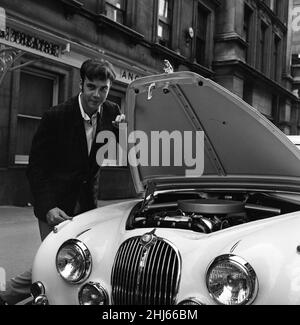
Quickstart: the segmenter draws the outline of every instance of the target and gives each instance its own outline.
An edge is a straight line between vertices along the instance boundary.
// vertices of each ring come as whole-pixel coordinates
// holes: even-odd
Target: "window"
[[[282,6],[281,0],[273,0],[275,1],[274,8],[275,9],[273,9],[275,13],[277,16],[281,16],[281,12],[282,8],[281,6]]]
[[[269,7],[272,11],[276,12],[276,9],[278,5],[278,0],[263,0],[264,3],[268,6],[269,6]]]
[[[164,46],[169,47],[171,46],[172,24],[173,8],[173,1],[171,0],[158,0],[158,25],[157,34],[159,43]]]
[[[243,94],[243,100],[249,104],[250,105],[254,104],[253,103],[253,84],[245,80],[244,79]]]
[[[197,21],[196,38],[196,59],[197,63],[204,65],[205,65],[206,54],[207,34],[207,27],[208,21],[209,11],[205,10],[199,3],[198,5]]]
[[[276,35],[274,35],[273,53],[273,57],[272,68],[273,66],[272,73],[272,78],[277,81],[278,81],[279,76],[281,67],[280,60],[280,46],[281,42],[280,38]]]
[[[27,164],[31,147],[32,139],[39,125],[43,113],[52,106],[56,104],[58,100],[57,96],[58,92],[58,79],[55,75],[45,74],[30,70],[25,70],[20,72],[20,88],[19,107],[17,117],[17,132],[15,158],[15,164]]]
[[[260,69],[263,74],[266,70],[266,41],[267,29],[267,25],[263,22],[261,22],[260,35]]]
[[[106,1],[105,2],[105,15],[112,20],[121,24],[125,24],[126,7],[127,1],[125,0],[108,0]]]
[[[250,34],[251,28],[252,14],[252,10],[246,5],[245,4],[244,13],[244,18],[243,33],[243,37],[246,42],[247,42],[248,46],[245,57],[246,62],[250,61],[249,60],[249,53],[251,49],[250,46]]]
[[[278,15],[279,13],[280,4],[280,0],[270,0],[270,8],[274,13]]]
[[[271,10],[275,10],[274,9],[277,1],[275,0],[269,0],[268,3],[269,6]]]
[[[269,0],[268,4],[271,10],[278,16],[282,15],[281,14],[282,6],[281,8],[282,4],[281,0]]]
[[[283,106],[283,100],[277,95],[273,95],[272,98],[272,117],[271,121],[275,124],[277,124],[279,122],[280,116],[280,108],[282,104]]]

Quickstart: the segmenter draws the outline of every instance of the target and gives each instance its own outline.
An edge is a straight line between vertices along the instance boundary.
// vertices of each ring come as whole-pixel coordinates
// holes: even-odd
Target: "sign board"
[[[114,65],[115,70],[117,75],[117,80],[122,82],[128,84],[133,81],[141,77],[139,74],[131,70],[128,70],[121,67],[117,66]]]
[[[11,18],[5,17],[5,10],[0,7],[0,25],[5,29],[0,31],[0,44],[8,49],[10,48],[27,53],[33,54],[34,56],[48,59],[74,67],[79,68],[84,61],[89,57],[98,57],[109,60],[114,65],[116,72],[118,81],[124,84],[128,84],[137,79],[150,73],[119,59],[115,59],[107,56],[105,52],[97,48],[93,48],[79,44],[42,30],[33,27],[17,21]]]

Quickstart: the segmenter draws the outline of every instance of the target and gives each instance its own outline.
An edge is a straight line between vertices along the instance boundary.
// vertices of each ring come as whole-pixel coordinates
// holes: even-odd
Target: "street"
[[[4,268],[6,273],[6,278],[7,280],[25,271],[31,267],[35,254],[37,251],[41,242],[37,220],[34,216],[32,207],[24,207],[0,206],[0,268]],[[128,201],[126,200],[120,200],[98,201],[98,207],[123,201]]]
[[[0,206],[0,267],[5,269],[7,280],[14,276],[23,272],[31,267],[35,254],[41,242],[39,235],[39,232],[37,220],[33,214],[33,209],[30,207],[18,208],[20,207],[10,207]]]

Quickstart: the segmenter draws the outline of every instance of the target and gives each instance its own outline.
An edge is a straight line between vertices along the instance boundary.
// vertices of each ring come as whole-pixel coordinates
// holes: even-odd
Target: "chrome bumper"
[[[33,298],[33,302],[32,305],[48,305],[49,303],[45,293],[45,289],[44,285],[40,282],[36,282],[32,284],[31,289],[31,294]]]

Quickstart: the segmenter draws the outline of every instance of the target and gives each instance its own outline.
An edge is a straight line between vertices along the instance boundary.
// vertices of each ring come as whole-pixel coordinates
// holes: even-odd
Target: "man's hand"
[[[56,207],[47,212],[46,219],[49,226],[55,226],[67,220],[72,220],[72,217],[70,217],[62,210]]]

